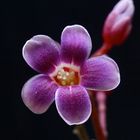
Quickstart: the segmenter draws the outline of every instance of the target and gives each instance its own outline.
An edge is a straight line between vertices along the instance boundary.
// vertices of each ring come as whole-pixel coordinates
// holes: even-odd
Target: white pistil
[[[70,75],[69,72],[66,72],[66,76],[69,76]]]
[[[63,76],[62,79],[65,80],[68,78],[65,76]]]

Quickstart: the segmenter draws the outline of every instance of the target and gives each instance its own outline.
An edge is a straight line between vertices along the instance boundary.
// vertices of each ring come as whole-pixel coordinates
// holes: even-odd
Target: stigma
[[[54,79],[58,85],[59,84],[61,86],[67,86],[74,85],[78,85],[80,80],[79,76],[79,72],[71,68],[67,67],[63,67],[59,69],[57,73],[54,77]]]

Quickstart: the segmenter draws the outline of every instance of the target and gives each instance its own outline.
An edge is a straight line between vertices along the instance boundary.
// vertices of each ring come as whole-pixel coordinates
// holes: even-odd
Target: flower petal
[[[88,120],[89,117],[91,113],[91,104],[89,96],[85,88],[81,86],[68,86],[66,87],[60,87],[56,92],[55,100],[56,104],[56,105],[58,112],[62,118],[67,124],[71,125],[78,124],[76,125],[81,124]]]
[[[120,81],[120,76],[119,69],[115,61],[107,56],[103,55],[105,56],[94,57],[90,59],[89,59],[85,62],[81,68],[81,85],[85,86],[87,88],[102,91],[106,91],[111,90],[115,88],[119,85]]]
[[[47,110],[54,100],[56,89],[57,91],[57,86],[48,76],[41,74],[36,76],[35,76],[27,81],[23,87],[21,96],[22,96],[23,101],[28,108],[33,112],[37,114],[39,114],[43,113]]]
[[[39,35],[35,36],[26,42],[23,48],[23,56],[25,60],[32,68],[41,73],[50,73],[54,71],[56,66],[60,62],[59,55],[59,45],[49,37],[44,35]]]
[[[85,28],[79,25],[71,25],[73,26],[69,26],[65,27],[62,33],[61,38],[61,52],[62,60],[67,63],[73,63],[77,65],[81,65],[90,54],[92,48],[92,44],[91,39],[89,34]]]

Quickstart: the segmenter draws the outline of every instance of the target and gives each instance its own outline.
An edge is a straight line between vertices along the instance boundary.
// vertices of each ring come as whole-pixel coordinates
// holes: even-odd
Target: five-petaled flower
[[[89,117],[91,113],[91,104],[89,96],[87,89],[99,91],[106,91],[111,90],[117,87],[120,82],[120,75],[118,67],[115,61],[105,55],[91,58],[87,59],[89,56],[92,48],[92,44],[90,36],[85,28],[80,25],[73,25],[71,26],[67,26],[63,31],[61,37],[61,45],[49,37],[44,35],[39,35],[35,36],[26,42],[23,48],[23,56],[26,62],[35,70],[42,74],[35,76],[26,82],[22,90],[22,97],[23,101],[28,108],[33,112],[37,114],[40,114],[45,112],[53,102],[55,100],[56,107],[59,114],[66,123],[70,125],[79,124],[84,123]]]

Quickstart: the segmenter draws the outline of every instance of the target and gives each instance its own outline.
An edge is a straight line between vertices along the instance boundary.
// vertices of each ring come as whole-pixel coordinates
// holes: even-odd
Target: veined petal
[[[43,113],[47,110],[54,100],[55,96],[55,93],[58,87],[57,86],[48,76],[41,74],[36,76],[35,76],[27,81],[23,87],[21,96],[22,96],[23,101],[26,106],[33,112],[37,114],[39,114]]]
[[[56,65],[58,65],[60,61],[59,56],[59,45],[49,37],[44,35],[39,35],[35,36],[26,42],[23,48],[23,56],[28,65],[30,65],[32,68],[41,73],[48,73],[46,74],[53,72],[55,69]]]
[[[85,60],[86,59],[87,59],[90,54],[92,48],[92,44],[91,39],[89,34],[85,28],[79,25],[71,25],[73,26],[69,26],[65,27],[62,33],[61,38],[61,53],[62,61],[66,62],[67,63],[72,63],[77,65],[81,65]]]
[[[115,88],[119,85],[120,81],[120,76],[119,69],[115,61],[107,56],[103,55],[104,56],[94,57],[89,59],[85,62],[81,68],[81,83],[79,83],[89,89],[97,90],[102,91],[106,91],[111,90]]]
[[[91,113],[91,104],[89,96],[85,88],[81,86],[69,86],[65,87],[60,87],[56,92],[55,99],[56,105],[58,112],[62,118],[67,124],[71,125],[78,124],[76,125],[81,124],[88,120],[89,117]]]

